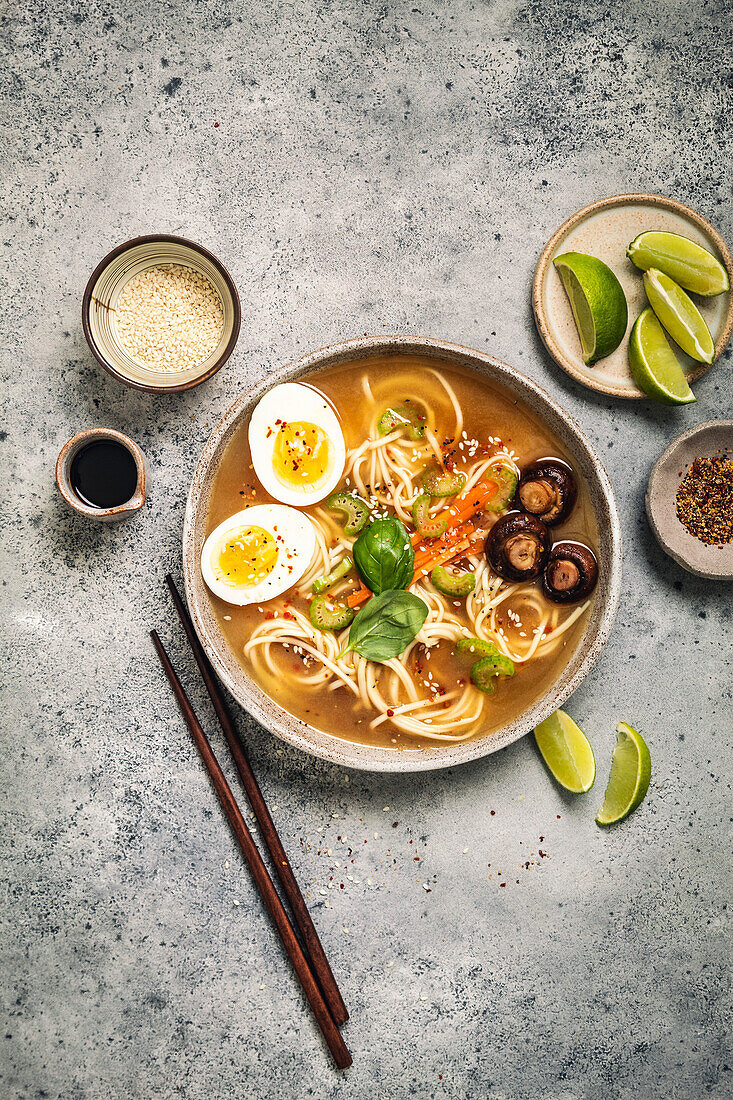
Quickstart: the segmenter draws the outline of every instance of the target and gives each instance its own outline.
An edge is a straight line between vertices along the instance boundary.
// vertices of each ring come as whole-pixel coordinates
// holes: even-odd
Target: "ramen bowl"
[[[420,771],[453,766],[491,754],[519,739],[560,706],[587,675],[609,635],[619,599],[621,572],[621,541],[619,519],[611,484],[599,458],[575,422],[543,389],[510,366],[485,353],[441,341],[404,336],[383,336],[354,340],[321,349],[285,366],[232,405],[207,442],[195,471],[187,503],[183,535],[183,565],[187,599],[195,628],[218,677],[247,712],[277,737],[307,753],[344,766],[373,771],[394,772]],[[477,384],[493,385],[523,405],[556,438],[585,488],[597,530],[598,584],[582,630],[569,653],[567,662],[546,690],[500,728],[468,740],[438,744],[430,748],[391,747],[348,740],[326,732],[289,712],[262,688],[225,637],[201,573],[201,553],[208,531],[208,511],[214,483],[228,446],[266,392],[279,383],[312,380],[312,376],[327,369],[374,363],[385,357],[419,357],[437,368],[454,369],[475,377]]]

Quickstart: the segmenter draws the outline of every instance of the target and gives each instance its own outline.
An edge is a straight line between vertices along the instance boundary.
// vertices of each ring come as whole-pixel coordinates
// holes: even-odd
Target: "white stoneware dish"
[[[572,418],[537,384],[488,354],[448,343],[409,336],[384,336],[350,341],[315,351],[262,380],[251,392],[236,401],[213,432],[196,467],[186,509],[183,536],[183,562],[186,593],[193,623],[218,676],[238,701],[256,720],[287,742],[308,753],[345,766],[383,772],[421,771],[457,765],[496,752],[525,734],[563,703],[590,670],[609,634],[616,611],[621,584],[621,534],[612,486],[598,457]],[[238,425],[248,420],[257,401],[276,383],[306,378],[319,369],[387,354],[421,355],[436,361],[462,366],[499,385],[526,403],[560,439],[588,488],[599,531],[599,582],[586,629],[554,687],[509,725],[485,737],[433,749],[395,750],[352,743],[321,732],[289,714],[261,690],[233,653],[218,627],[200,569],[200,556],[207,529],[207,512],[212,483],[224,451]]]
[[[554,359],[566,372],[586,386],[600,392],[623,398],[645,398],[634,381],[628,365],[628,338],[635,320],[647,304],[641,273],[626,256],[626,247],[642,232],[655,229],[677,233],[690,238],[714,254],[726,268],[733,284],[733,260],[725,241],[707,220],[691,208],[673,199],[649,194],[626,194],[602,199],[578,211],[559,228],[547,244],[538,263],[534,280],[532,300],[536,324],[543,342]],[[589,366],[583,362],[580,342],[569,301],[553,263],[555,257],[570,250],[595,255],[608,265],[619,279],[629,304],[627,331],[619,347],[610,355]],[[726,292],[708,299],[693,295],[715,341],[716,359],[721,355],[733,331],[733,294]],[[711,366],[695,362],[674,345],[690,384],[702,376]]]
[[[652,469],[646,492],[646,508],[649,522],[662,549],[687,571],[704,578],[718,580],[733,580],[733,541],[721,547],[707,544],[690,534],[676,515],[676,492],[694,458],[721,455],[733,458],[733,420],[714,420],[702,423],[673,440]]]

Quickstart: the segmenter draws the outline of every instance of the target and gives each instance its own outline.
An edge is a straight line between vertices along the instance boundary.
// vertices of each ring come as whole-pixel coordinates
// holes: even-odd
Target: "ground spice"
[[[693,536],[708,544],[723,545],[733,540],[733,459],[728,455],[719,454],[714,456],[696,458],[690,466],[677,491],[676,502],[676,513],[679,520]]]

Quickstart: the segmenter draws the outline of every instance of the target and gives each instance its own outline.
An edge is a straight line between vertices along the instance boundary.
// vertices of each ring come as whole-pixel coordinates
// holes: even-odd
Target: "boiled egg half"
[[[323,396],[309,387],[298,383],[285,383],[273,387],[257,404],[250,419],[248,437],[254,470],[263,487],[274,498],[284,503],[303,507],[322,500],[336,488],[341,479],[345,463],[346,451],[343,433],[335,412]]]
[[[212,531],[206,540],[202,551],[201,566],[204,579],[211,592],[226,602],[240,606],[268,600],[288,590],[300,579],[312,559],[316,544],[315,530],[308,516],[290,507],[274,504],[264,504],[250,507],[231,516]]]

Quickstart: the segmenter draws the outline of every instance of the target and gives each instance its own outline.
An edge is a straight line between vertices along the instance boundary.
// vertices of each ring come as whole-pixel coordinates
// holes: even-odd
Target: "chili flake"
[[[698,457],[691,464],[677,491],[676,500],[676,513],[679,520],[693,536],[708,544],[722,545],[733,540],[733,459],[729,456],[717,455],[709,457]]]

